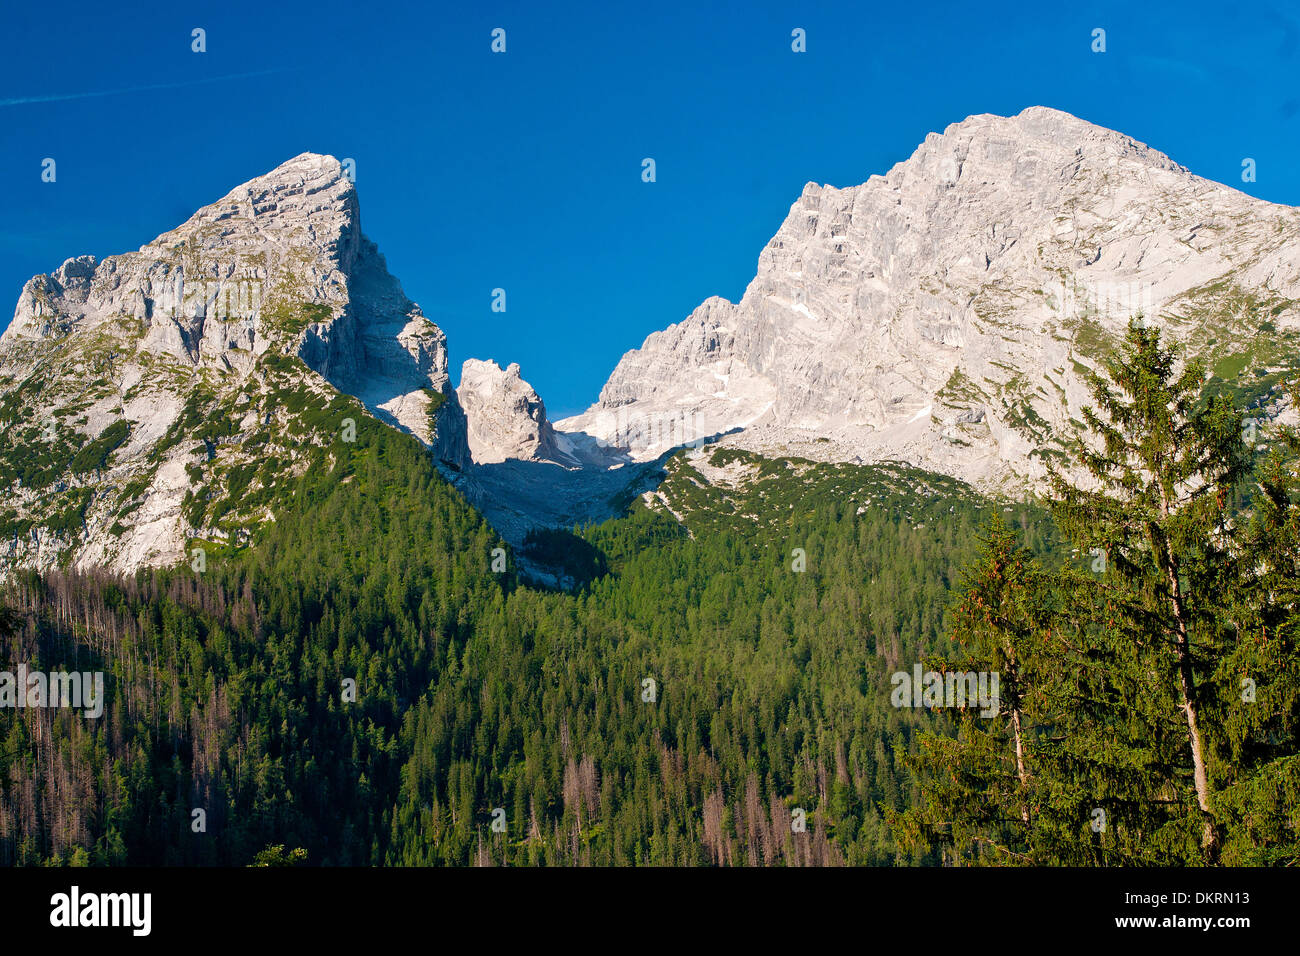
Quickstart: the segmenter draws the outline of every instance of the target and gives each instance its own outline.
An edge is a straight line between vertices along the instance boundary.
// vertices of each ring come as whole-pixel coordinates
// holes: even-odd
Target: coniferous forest
[[[444,478],[419,442],[362,415],[357,440],[295,478],[290,499],[250,546],[209,554],[201,572],[186,564],[122,579],[98,573],[17,574],[4,591],[4,656],[47,669],[103,670],[106,708],[97,721],[58,707],[0,711],[0,860],[7,865],[956,865],[1300,864],[1300,656],[1297,652],[1300,539],[1296,436],[1281,428],[1255,441],[1232,394],[1206,390],[1204,369],[1182,361],[1138,321],[1095,388],[1073,461],[1056,465],[1049,494],[1032,502],[988,499],[953,480],[897,466],[830,466],[710,449],[714,463],[743,459],[758,475],[745,489],[723,492],[700,481],[684,452],[668,460],[661,488],[674,512],[634,502],[620,518],[533,537],[534,558],[564,565],[573,589],[537,587],[514,562],[494,573],[491,555],[504,543]],[[998,710],[895,706],[890,676],[914,668],[999,674]]]

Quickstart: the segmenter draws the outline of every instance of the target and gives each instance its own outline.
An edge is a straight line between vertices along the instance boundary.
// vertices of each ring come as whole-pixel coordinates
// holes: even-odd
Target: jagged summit
[[[1095,148],[1107,147],[1140,159],[1158,168],[1187,172],[1186,168],[1175,162],[1165,154],[1121,132],[1090,122],[1065,111],[1041,105],[1031,106],[1012,116],[1002,116],[994,114],[975,114],[946,127],[943,134],[931,134],[927,141],[935,137],[959,140],[997,139],[1010,136],[1018,141],[1031,140],[1075,150],[1082,156]]]
[[[176,560],[187,537],[230,537],[237,529],[211,522],[194,502],[238,487],[226,479],[228,471],[268,462],[268,442],[293,442],[267,428],[289,414],[275,396],[304,389],[326,400],[337,391],[358,397],[378,418],[414,434],[455,467],[468,462],[462,414],[450,384],[445,336],[405,294],[375,245],[362,234],[356,188],[335,158],[306,152],[237,187],[136,251],[104,258],[78,257],[26,283],[0,347],[0,422],[10,426],[0,450],[0,484],[10,487],[10,505],[0,511],[0,559],[40,565],[67,560],[71,548],[77,563],[130,567]],[[73,471],[77,449],[103,441],[107,452],[90,473]],[[72,503],[77,515],[52,532],[38,518]],[[222,513],[240,515],[242,529],[269,516],[264,512],[242,514],[237,501]],[[302,376],[282,360],[298,356],[315,375]],[[303,457],[286,445],[282,469]],[[37,472],[23,462],[50,459],[50,469]]]
[[[309,151],[305,151],[285,161],[267,173],[255,178],[244,185],[245,187],[262,181],[275,179],[289,172],[293,172],[325,168],[333,170],[337,174],[342,175],[342,164],[337,158],[329,154],[322,154]]]
[[[557,433],[548,418],[544,402],[532,386],[522,378],[520,366],[514,362],[504,369],[492,361],[469,359],[464,362],[456,395],[466,417],[469,451],[475,464],[491,464],[509,461],[552,463],[567,469],[610,468],[626,463],[627,458],[583,435]]]
[[[201,208],[184,224],[143,247],[142,251],[169,241],[174,234],[184,235],[209,223],[221,234],[241,240],[302,229],[297,238],[307,245],[338,253],[340,265],[347,266],[347,253],[354,251],[354,246],[347,243],[334,247],[337,241],[359,231],[359,207],[355,185],[336,158],[326,155],[303,153],[238,186],[217,201]]]
[[[666,451],[708,438],[767,454],[853,462],[900,461],[998,489],[1032,485],[1057,458],[1087,398],[1086,381],[1136,311],[1158,323],[1269,416],[1293,414],[1273,389],[1283,370],[1300,367],[1300,210],[1266,203],[1199,177],[1146,145],[1056,110],[1034,107],[1012,117],[977,115],[926,137],[908,159],[854,187],[807,184],[758,260],[756,274],[738,303],[714,297],[624,355],[589,411],[553,425],[517,366],[469,360],[452,390],[446,336],[406,295],[375,244],[362,234],[357,191],[337,159],[305,152],[236,188],[139,250],[105,258],[76,257],[25,284],[0,352],[0,565],[137,567],[177,561],[193,541],[238,543],[274,514],[287,480],[327,459],[344,418],[363,410],[419,438],[445,466],[444,474],[517,546],[533,528],[601,519],[654,482]]]
[[[91,255],[69,259],[52,274],[36,276],[25,285],[3,341],[70,332],[74,325],[93,325],[108,319],[125,317],[152,322],[155,308],[172,318],[206,317],[210,306],[230,290],[244,293],[233,301],[221,301],[225,314],[249,319],[256,311],[253,283],[263,284],[280,278],[277,267],[311,261],[319,266],[326,283],[336,269],[346,271],[354,264],[360,241],[359,214],[355,189],[335,158],[305,152],[201,208],[184,223],[130,253],[108,257],[100,264]],[[163,349],[180,343],[166,331],[161,332]],[[290,249],[294,250],[291,263],[285,261]]]
[[[972,150],[985,161],[1011,161],[1011,154],[1035,150],[1072,153],[1080,164],[1107,157],[1124,157],[1155,169],[1191,172],[1165,154],[1122,133],[1097,125],[1066,112],[1046,106],[1031,106],[1016,115],[976,114],[948,125],[942,133],[932,132],[918,145],[909,158],[896,164],[883,174],[872,175],[864,183],[844,188],[855,189],[881,179],[898,188],[932,170],[951,185],[955,185]],[[1024,181],[1026,172],[1037,167],[1025,162],[1019,176],[1003,176],[998,183],[1004,187]],[[834,187],[810,180],[804,187],[804,194]]]
[[[971,158],[987,163],[986,170],[1005,163],[1013,169],[1020,165],[1022,173],[1047,171],[1042,165],[1032,161],[1042,157],[1071,158],[1080,164],[1097,163],[1107,165],[1114,159],[1125,159],[1157,169],[1186,173],[1190,172],[1163,153],[1122,133],[1089,122],[1066,112],[1043,106],[1032,106],[1013,116],[1006,117],[993,114],[977,114],[950,125],[941,133],[930,133],[908,160],[896,165],[891,172],[925,166],[926,157],[935,156],[941,160],[950,157],[960,164]]]
[[[495,463],[509,459],[565,461],[572,463],[557,445],[555,434],[540,396],[521,376],[519,364],[511,364],[504,370],[494,362],[470,359],[463,364],[457,396],[467,418],[469,448],[475,463]]]
[[[98,262],[86,256],[65,262],[53,275],[35,277],[23,288],[12,324],[0,343],[69,335],[75,330],[131,322],[143,325],[142,348],[196,366],[249,372],[255,359],[276,343],[295,349],[310,366],[344,391],[357,394],[383,416],[429,441],[426,389],[450,393],[444,335],[405,295],[375,245],[362,235],[356,188],[335,157],[304,152],[203,207],[181,225],[132,252]]]
[[[758,259],[757,274],[737,304],[715,296],[623,356],[592,408],[555,426],[590,433],[645,461],[684,441],[739,431],[729,442],[757,450],[845,460],[898,459],[982,484],[1036,481],[1086,399],[1085,370],[1095,365],[1134,312],[1157,318],[1179,339],[1213,360],[1248,354],[1263,325],[1274,340],[1292,334],[1300,321],[1300,210],[1267,203],[1199,177],[1145,144],[1056,110],[1036,106],[1011,117],[976,115],[925,138],[908,159],[854,187],[808,185]],[[1287,349],[1280,339],[1256,354],[1266,363]]]

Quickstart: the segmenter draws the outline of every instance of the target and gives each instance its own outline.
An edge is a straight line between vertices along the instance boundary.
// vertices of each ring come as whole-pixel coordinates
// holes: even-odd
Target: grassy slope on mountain
[[[267,330],[277,339],[244,376],[217,364],[194,366],[140,346],[141,326],[126,317],[74,336],[13,345],[8,357],[31,370],[22,381],[0,381],[0,487],[12,492],[0,506],[0,536],[11,541],[16,562],[27,563],[39,537],[66,567],[87,539],[104,529],[116,540],[131,532],[163,466],[180,459],[191,486],[179,507],[191,536],[212,542],[243,543],[282,503],[287,480],[318,464],[340,437],[344,419],[360,420],[361,403],[330,388],[288,351],[292,340],[277,324],[321,319],[321,305],[280,306],[267,316]],[[138,380],[126,388],[126,366],[138,370]],[[158,431],[141,422],[159,416]]]

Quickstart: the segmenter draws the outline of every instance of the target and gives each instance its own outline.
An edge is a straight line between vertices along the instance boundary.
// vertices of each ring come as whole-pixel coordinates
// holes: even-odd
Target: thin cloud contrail
[[[254,71],[176,82],[137,86],[109,90],[0,99],[0,107],[28,104],[53,102],[103,97],[128,93],[180,88],[228,80],[263,76],[276,73],[286,72],[285,67],[265,70]]]

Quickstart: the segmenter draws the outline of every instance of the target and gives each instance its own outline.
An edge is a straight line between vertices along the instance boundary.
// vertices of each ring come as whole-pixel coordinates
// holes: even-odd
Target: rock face
[[[224,525],[196,525],[194,501],[221,488],[221,468],[267,460],[272,450],[284,451],[285,478],[293,474],[294,446],[275,426],[289,426],[283,391],[304,389],[328,406],[337,391],[357,396],[377,417],[414,434],[454,466],[468,464],[464,419],[451,389],[445,336],[403,293],[375,245],[361,234],[356,188],[333,157],[304,153],[203,208],[183,225],[133,252],[107,258],[79,257],[26,283],[0,347],[0,478],[7,499],[0,506],[0,563],[47,566],[60,562],[127,569],[178,560],[193,536],[222,537],[236,533]]]
[[[549,420],[542,399],[529,383],[522,379],[519,364],[513,363],[503,370],[495,362],[470,359],[464,362],[456,396],[466,419],[468,448],[474,464],[494,464],[512,460],[553,463],[566,469],[603,470],[627,463],[631,460],[611,446],[581,433],[558,433]]]
[[[1198,178],[1155,150],[1057,111],[1035,107],[1015,117],[976,116],[927,138],[908,160],[852,189],[809,184],[759,258],[758,272],[738,304],[715,297],[623,357],[594,407],[554,426],[518,367],[466,361],[459,390],[451,389],[446,337],[405,294],[361,229],[356,191],[336,159],[306,153],[238,188],[138,251],[106,258],[78,257],[26,283],[0,349],[0,567],[103,566],[120,571],[180,561],[197,542],[240,543],[269,520],[286,482],[329,457],[360,407],[427,444],[448,476],[513,545],[525,544],[531,530],[609,517],[657,481],[667,450],[711,437],[762,453],[844,461],[899,460],[996,490],[1031,487],[1061,451],[1087,399],[1085,377],[1107,357],[1132,314],[1141,312],[1214,370],[1212,385],[1232,386],[1265,416],[1296,417],[1275,389],[1282,371],[1300,369],[1300,213]]]
[[[828,460],[902,460],[988,487],[1020,486],[1038,479],[1087,399],[1084,377],[1107,353],[1133,313],[1140,312],[1214,367],[1261,375],[1295,358],[1300,310],[1300,210],[1260,201],[1196,176],[1152,148],[1058,111],[1035,106],[1014,117],[974,116],[926,139],[909,159],[861,185],[843,189],[809,183],[759,258],[758,271],[738,304],[714,297],[622,358],[591,409],[555,427],[595,435],[642,461],[689,440],[737,431],[725,442],[767,453],[791,453]]]
[[[494,362],[471,359],[464,363],[456,396],[465,416],[472,465],[446,475],[509,543],[521,549],[530,531],[541,528],[568,528],[577,523],[610,518],[646,486],[657,480],[658,468],[653,464],[632,464],[626,456],[580,433],[556,433],[537,392],[522,378],[517,363],[503,369]],[[528,562],[524,549],[517,554],[520,569],[539,581],[549,580],[545,570]]]
[[[464,363],[456,393],[467,420],[469,450],[475,463],[496,463],[510,459],[560,461],[572,464],[571,458],[559,449],[553,427],[547,417],[544,404],[534,389],[521,378],[519,364],[512,364],[503,371],[495,362],[471,359]]]

